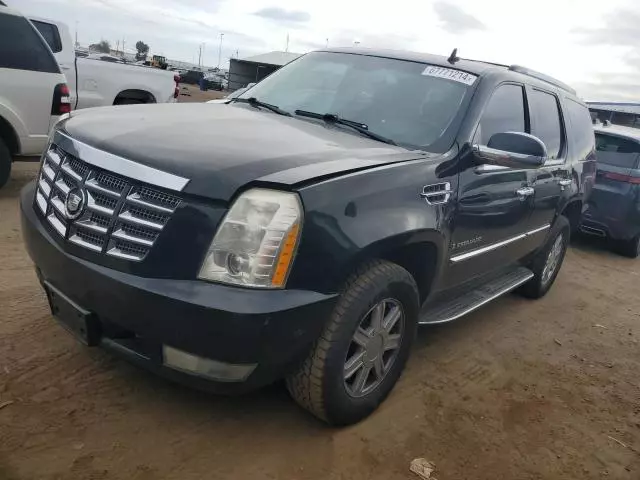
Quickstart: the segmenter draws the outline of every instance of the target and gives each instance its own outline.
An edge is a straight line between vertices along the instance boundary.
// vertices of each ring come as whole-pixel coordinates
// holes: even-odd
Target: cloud
[[[593,75],[588,80],[577,82],[573,85],[579,93],[586,92],[586,100],[599,101],[636,101],[640,96],[640,73],[628,74],[610,73],[600,72]]]
[[[333,47],[354,47],[357,40],[359,47],[368,48],[391,49],[410,49],[413,42],[417,40],[416,36],[405,34],[370,34],[364,33],[354,30],[341,30],[332,34],[329,38],[329,45]]]
[[[255,12],[254,15],[270,20],[283,23],[305,23],[311,20],[311,15],[307,12],[295,10],[287,10],[277,7],[267,7]]]
[[[485,30],[485,25],[472,15],[467,13],[456,5],[443,1],[438,1],[434,3],[433,8],[439,19],[443,29],[451,33],[464,33],[475,30]]]
[[[640,25],[640,12],[627,9],[618,9],[604,16],[604,23],[601,27],[593,28],[586,28],[582,27],[573,29],[573,33],[582,37],[582,42],[588,44],[620,46],[626,46],[640,49],[638,41],[638,29]]]

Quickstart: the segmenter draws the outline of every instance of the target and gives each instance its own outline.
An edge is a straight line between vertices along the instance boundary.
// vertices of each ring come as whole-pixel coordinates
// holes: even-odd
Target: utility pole
[[[198,64],[199,67],[201,67],[202,49],[203,44],[200,44],[199,47]]]
[[[329,44],[329,38],[326,38],[326,48],[328,48]]]
[[[285,52],[288,52],[289,50],[289,43],[290,37],[289,39],[289,34],[287,34],[286,41],[286,45]]]
[[[75,34],[75,48],[77,48],[79,47],[78,38],[78,23],[79,23],[76,19],[75,25],[76,23]]]
[[[218,56],[218,63],[217,67],[219,71],[220,68],[221,61],[222,45],[224,33],[220,33],[219,53]]]
[[[122,57],[125,58],[125,40],[123,36],[122,43]]]

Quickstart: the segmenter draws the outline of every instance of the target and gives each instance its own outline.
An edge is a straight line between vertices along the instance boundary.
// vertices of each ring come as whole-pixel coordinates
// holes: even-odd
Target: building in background
[[[284,65],[298,58],[301,54],[279,51],[275,51],[267,53],[240,59],[231,58],[230,62],[229,75],[229,90],[233,91],[243,87],[250,83],[259,81],[280,68]]]
[[[605,102],[586,102],[589,108],[593,119],[603,123],[607,120],[614,124],[632,127],[636,128],[640,128],[640,103],[627,103]]]

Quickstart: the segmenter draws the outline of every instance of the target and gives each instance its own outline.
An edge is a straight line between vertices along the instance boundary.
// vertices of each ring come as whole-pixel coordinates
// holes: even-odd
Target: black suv
[[[418,325],[451,321],[516,288],[532,299],[546,294],[561,267],[572,227],[578,226],[594,169],[594,137],[589,111],[567,85],[524,68],[422,54],[338,49],[310,53],[283,67],[228,105],[200,104],[137,106],[76,112],[55,127],[38,178],[22,192],[23,236],[56,317],[85,343],[109,348],[138,364],[176,380],[222,392],[240,392],[284,378],[294,399],[314,414],[332,424],[349,424],[369,415],[390,392],[404,368]]]

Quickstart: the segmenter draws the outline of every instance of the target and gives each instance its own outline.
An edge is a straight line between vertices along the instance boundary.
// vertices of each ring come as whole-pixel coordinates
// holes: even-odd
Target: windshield
[[[280,69],[246,92],[240,98],[254,97],[263,102],[274,105],[293,114],[297,110],[334,114],[344,119],[356,121],[367,126],[369,131],[390,139],[399,144],[421,148],[426,148],[436,143],[452,130],[452,125],[476,77],[470,74],[451,69],[414,62],[362,55],[322,52],[315,52],[306,55]]]

